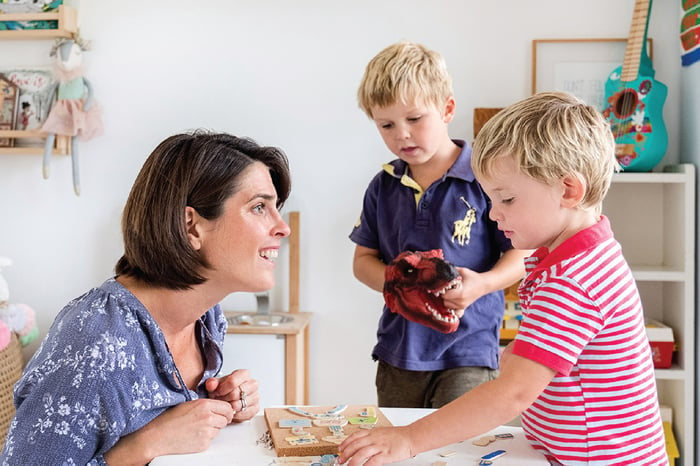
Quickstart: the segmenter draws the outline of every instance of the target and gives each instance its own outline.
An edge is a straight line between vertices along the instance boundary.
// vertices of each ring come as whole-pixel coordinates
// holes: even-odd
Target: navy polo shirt
[[[358,245],[378,250],[383,261],[387,264],[403,251],[420,251],[442,249],[446,260],[458,266],[481,272],[490,270],[504,251],[512,248],[511,243],[488,217],[489,200],[474,177],[471,167],[471,148],[464,140],[453,140],[462,150],[458,158],[450,169],[424,192],[410,176],[407,163],[398,159],[384,165],[384,169],[372,179],[365,193],[361,216],[350,235],[350,239]],[[372,352],[373,359],[379,359],[401,369],[428,371],[467,366],[498,368],[499,333],[504,311],[504,298],[501,290],[481,297],[467,308],[456,332],[445,334],[408,320],[384,306],[377,333],[377,343]]]

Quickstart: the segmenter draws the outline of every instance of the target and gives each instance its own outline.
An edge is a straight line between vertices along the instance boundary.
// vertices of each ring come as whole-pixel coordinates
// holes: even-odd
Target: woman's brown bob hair
[[[200,272],[208,267],[205,260],[189,243],[186,230],[185,208],[189,206],[205,219],[214,220],[222,214],[224,202],[239,189],[240,177],[247,167],[256,162],[261,162],[268,167],[277,196],[277,207],[281,208],[292,190],[288,160],[279,148],[261,146],[250,139],[237,137],[224,133],[214,133],[199,131],[171,136],[159,144],[145,162],[134,183],[125,206],[122,218],[122,228],[124,243],[124,254],[118,261],[115,268],[116,275],[128,275],[154,286],[172,289],[187,289],[206,280]]]

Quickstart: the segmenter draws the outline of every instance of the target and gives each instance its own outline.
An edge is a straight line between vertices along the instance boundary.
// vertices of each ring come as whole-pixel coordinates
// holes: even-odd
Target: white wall
[[[315,313],[311,329],[311,403],[320,404],[375,402],[374,365],[370,358],[382,297],[359,284],[350,273],[353,245],[347,237],[359,213],[363,192],[372,175],[391,157],[355,101],[356,88],[367,61],[382,48],[403,38],[422,42],[444,54],[454,79],[458,110],[450,133],[471,140],[473,107],[501,107],[530,94],[531,39],[627,37],[634,1],[502,0],[498,2],[471,0],[356,0],[351,2],[246,0],[210,0],[199,2],[176,0],[122,0],[118,2],[83,0],[79,6],[82,36],[93,41],[94,50],[86,54],[87,74],[104,109],[105,135],[80,145],[83,194],[78,198],[72,194],[69,158],[54,156],[51,179],[42,180],[40,156],[0,155],[0,255],[10,256],[16,263],[4,273],[10,285],[12,301],[28,303],[37,310],[42,334],[64,303],[110,276],[121,251],[120,212],[141,163],[160,140],[178,131],[203,127],[249,136],[261,143],[283,147],[290,159],[295,183],[287,209],[302,211],[301,308]],[[656,0],[653,7],[649,35],[654,38],[656,77],[670,88],[664,115],[670,132],[668,163],[678,161],[680,59],[678,38],[679,2]],[[11,42],[0,42],[0,66],[48,64],[49,41]],[[273,297],[273,309],[282,310],[287,298],[279,290]],[[287,278],[281,266],[279,282],[282,290]],[[256,359],[251,355],[248,366],[255,372]]]

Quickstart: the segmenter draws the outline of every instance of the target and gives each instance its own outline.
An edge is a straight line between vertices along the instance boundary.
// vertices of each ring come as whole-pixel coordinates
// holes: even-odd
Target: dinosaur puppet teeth
[[[449,323],[451,324],[457,321],[457,317],[455,311],[451,309],[447,309],[448,315],[443,315],[438,311],[431,306],[426,302],[425,304],[426,308],[430,311],[434,319],[443,322]]]
[[[448,291],[457,287],[460,282],[461,284],[461,277],[459,277],[453,280],[446,286],[440,290],[436,291],[432,291],[430,292],[434,294],[434,296],[439,297],[443,295]]]

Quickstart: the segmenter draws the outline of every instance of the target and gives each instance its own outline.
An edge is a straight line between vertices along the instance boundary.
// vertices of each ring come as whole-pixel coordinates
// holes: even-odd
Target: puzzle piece
[[[496,450],[481,457],[481,461],[479,462],[479,466],[487,466],[492,465],[494,461],[507,453],[506,450]]]
[[[340,436],[344,434],[343,427],[344,426],[336,425],[331,425],[330,424],[329,429],[335,436]]]
[[[377,417],[351,417],[353,418],[348,418],[348,422],[353,425],[366,425],[370,424],[373,425],[377,423],[378,419]]]
[[[323,440],[327,442],[332,443],[339,445],[346,437],[347,439],[347,435],[335,435],[331,436],[327,436],[322,438]]]
[[[319,443],[318,439],[314,436],[310,434],[306,434],[308,435],[291,437],[286,437],[285,440],[292,445],[296,446],[301,445],[306,445],[315,444]]]
[[[316,426],[345,426],[348,422],[347,418],[340,416],[342,417],[328,418],[314,419],[312,423]]]
[[[368,407],[364,409],[363,410],[359,416],[363,417],[372,418],[376,418],[376,411],[374,407]]]
[[[305,427],[311,427],[311,423],[310,419],[280,419],[279,422],[279,427],[282,428]]]
[[[479,438],[472,441],[472,444],[476,446],[486,446],[495,441],[496,437],[492,435],[488,436],[484,436]]]

